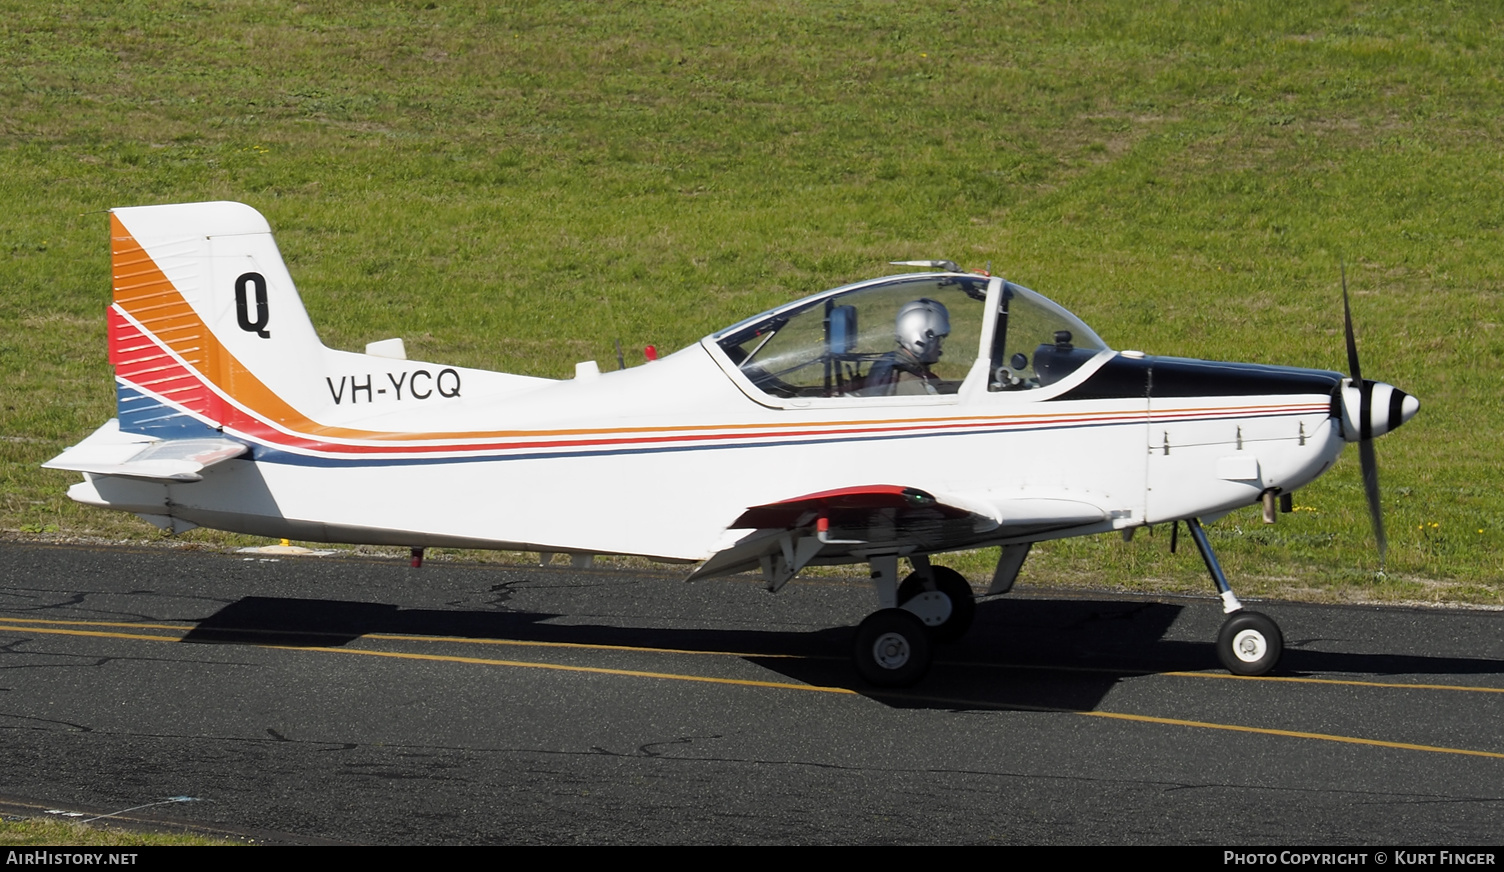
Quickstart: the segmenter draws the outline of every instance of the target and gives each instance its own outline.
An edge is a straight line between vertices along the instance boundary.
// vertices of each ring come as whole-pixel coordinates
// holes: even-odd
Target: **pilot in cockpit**
[[[944,305],[934,299],[922,298],[906,303],[900,307],[895,319],[895,336],[898,348],[874,362],[858,394],[865,396],[922,395],[939,393],[940,379],[930,368],[941,359],[943,341],[950,331],[948,311]]]

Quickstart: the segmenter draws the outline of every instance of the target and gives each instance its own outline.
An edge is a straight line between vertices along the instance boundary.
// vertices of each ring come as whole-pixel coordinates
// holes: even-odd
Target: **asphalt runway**
[[[774,596],[749,577],[682,584],[682,574],[429,563],[422,568],[352,557],[267,559],[210,552],[0,545],[0,795],[21,806],[101,813],[148,805],[128,817],[179,822],[281,842],[439,844],[880,843],[1331,845],[1496,845],[1504,828],[1504,614],[1486,611],[1258,604],[1283,626],[1288,648],[1279,672],[1261,679],[1233,678],[1218,667],[1212,641],[1223,616],[1213,599],[1027,592],[982,602],[975,627],[961,643],[940,649],[931,676],[909,692],[879,692],[863,686],[846,658],[853,629],[876,600],[865,581],[798,581]]]

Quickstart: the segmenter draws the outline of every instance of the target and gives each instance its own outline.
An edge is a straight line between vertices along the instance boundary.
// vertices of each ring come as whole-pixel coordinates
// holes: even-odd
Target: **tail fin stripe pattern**
[[[110,342],[117,381],[169,401],[201,419],[217,423],[222,419],[222,403],[206,384],[140,329],[117,305],[110,308]],[[150,433],[168,426],[166,421],[178,416],[181,412],[147,413],[141,408],[145,395],[137,393],[133,402],[117,394],[122,429],[128,432]]]
[[[117,216],[112,214],[112,267],[115,304],[137,321],[144,331],[156,337],[177,352],[184,362],[200,372],[209,372],[210,350],[206,343],[208,330],[175,286],[160,269],[152,258],[127,231]],[[123,351],[112,332],[110,345],[117,355]]]

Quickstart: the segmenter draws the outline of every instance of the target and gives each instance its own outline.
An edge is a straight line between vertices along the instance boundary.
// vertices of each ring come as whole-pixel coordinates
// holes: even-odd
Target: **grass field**
[[[52,846],[123,847],[198,846],[230,846],[242,843],[184,833],[160,833],[86,825],[66,820],[34,819],[0,819],[0,845],[6,848]]]
[[[1503,17],[1495,4],[1417,2],[1209,3],[709,3],[482,3],[0,2],[0,479],[0,527],[26,535],[156,536],[143,522],[73,505],[62,493],[74,477],[37,466],[113,414],[102,314],[109,294],[105,208],[209,199],[243,200],[266,214],[322,337],[339,348],[400,334],[414,358],[564,377],[579,359],[615,360],[611,342],[673,349],[771,304],[885,271],[889,259],[944,257],[991,268],[1066,304],[1117,349],[1343,369],[1338,263],[1348,265],[1365,375],[1394,383],[1422,399],[1420,416],[1378,444],[1391,544],[1387,575],[1380,580],[1352,450],[1334,472],[1296,495],[1301,510],[1267,529],[1243,511],[1210,528],[1227,567],[1246,592],[1504,602],[1504,497],[1497,486],[1504,382]],[[1210,589],[1193,549],[1169,556],[1164,533],[1124,543],[1112,537],[1046,544],[1030,560],[1025,580]]]

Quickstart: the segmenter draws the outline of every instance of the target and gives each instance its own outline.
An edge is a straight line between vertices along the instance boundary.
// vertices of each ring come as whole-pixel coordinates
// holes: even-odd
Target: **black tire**
[[[950,617],[941,625],[927,628],[933,641],[944,643],[956,641],[963,637],[973,623],[976,613],[975,595],[969,583],[961,574],[947,567],[933,565],[932,569],[937,590],[950,598],[952,611]],[[924,591],[923,581],[919,573],[915,572],[907,576],[898,589],[897,601],[901,605]]]
[[[902,609],[893,608],[879,611],[868,616],[858,627],[853,647],[853,660],[858,672],[870,684],[881,687],[904,687],[913,685],[923,678],[931,664],[929,632],[917,617]]]
[[[1277,666],[1283,650],[1282,634],[1277,624],[1265,615],[1256,612],[1238,611],[1229,616],[1220,630],[1217,642],[1217,653],[1222,664],[1232,673],[1238,675],[1255,676],[1267,674]]]

